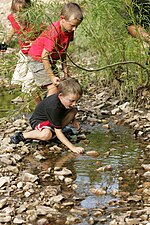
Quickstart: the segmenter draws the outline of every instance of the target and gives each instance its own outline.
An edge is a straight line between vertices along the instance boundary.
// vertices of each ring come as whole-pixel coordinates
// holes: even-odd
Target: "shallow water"
[[[13,114],[13,112],[19,108],[20,107],[17,107],[13,102],[12,104],[12,100],[16,97],[17,97],[18,93],[13,90],[8,90],[0,88],[0,118],[8,116],[12,114]]]
[[[77,197],[82,200],[80,200],[79,207],[85,208],[88,213],[88,216],[84,218],[80,218],[82,216],[78,215],[81,220],[83,222],[77,224],[87,225],[90,215],[92,216],[95,211],[101,209],[105,209],[105,214],[101,218],[107,220],[102,223],[98,222],[95,224],[109,224],[109,220],[108,216],[110,211],[113,211],[114,208],[118,208],[118,205],[113,205],[111,206],[110,202],[114,202],[119,199],[112,193],[119,192],[128,192],[132,193],[136,190],[138,183],[138,177],[135,176],[135,174],[130,174],[130,170],[134,171],[140,168],[140,159],[143,155],[143,151],[137,141],[133,139],[131,132],[128,128],[121,126],[116,126],[112,124],[110,130],[103,129],[101,125],[98,125],[92,128],[91,129],[91,134],[87,135],[87,139],[89,139],[91,143],[85,144],[83,140],[79,144],[85,147],[85,152],[83,155],[75,156],[65,151],[61,153],[57,154],[49,153],[47,147],[40,147],[40,153],[47,158],[39,163],[32,155],[27,158],[26,166],[32,172],[37,174],[43,170],[46,170],[50,167],[66,167],[73,172],[74,183],[78,186],[72,195]],[[95,188],[98,189],[102,188],[107,191],[105,195],[96,195],[91,192],[91,188]],[[101,172],[95,171],[100,167],[107,165],[111,165],[112,169],[111,171],[105,171]],[[94,150],[100,153],[98,157],[94,157],[86,155],[86,151],[91,151],[89,150]],[[70,209],[65,211],[66,217],[70,210]],[[47,183],[42,184],[47,186]]]
[[[139,159],[143,153],[143,152],[139,145],[131,136],[131,131],[124,127],[112,127],[111,131],[106,131],[101,128],[101,126],[97,126],[88,137],[91,143],[87,147],[87,149],[91,149],[99,152],[100,154],[98,158],[93,158],[88,156],[84,156],[75,159],[75,164],[74,164],[77,173],[77,177],[75,181],[78,185],[77,191],[79,195],[85,194],[85,199],[81,202],[81,206],[88,209],[89,211],[92,210],[107,207],[108,212],[111,208],[109,204],[111,201],[115,201],[118,199],[111,193],[124,191],[133,192],[136,190],[138,183],[135,179],[131,179],[123,173],[129,169],[139,169]],[[97,188],[104,188],[106,191],[106,195],[97,196],[89,191],[92,187]],[[96,169],[101,166],[105,166],[110,164],[112,167],[112,171],[97,172]],[[120,180],[123,176],[123,182]],[[80,224],[89,224],[85,222]]]

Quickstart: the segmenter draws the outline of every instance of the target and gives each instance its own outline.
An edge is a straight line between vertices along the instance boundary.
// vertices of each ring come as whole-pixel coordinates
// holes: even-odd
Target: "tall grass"
[[[97,0],[93,1],[84,1],[85,18],[81,25],[77,31],[76,41],[76,58],[74,58],[75,62],[84,68],[89,68],[94,69],[104,67],[104,66],[119,62],[134,61],[144,66],[147,70],[145,70],[135,64],[122,65],[120,71],[120,67],[111,67],[108,69],[96,72],[85,72],[81,70],[79,71],[80,75],[82,72],[83,79],[86,83],[96,79],[96,84],[98,80],[100,86],[103,79],[103,85],[113,85],[116,78],[121,81],[117,86],[115,82],[115,87],[117,94],[118,92],[123,99],[127,97],[134,98],[137,89],[145,84],[149,85],[147,71],[149,69],[149,65],[145,65],[148,58],[148,50],[140,36],[136,39],[132,38],[127,31],[127,27],[128,17],[125,15],[128,13],[133,23],[135,23],[135,15],[134,15],[132,6],[131,4],[127,12],[124,0],[112,0],[108,1],[104,0]],[[75,54],[71,49],[73,55]]]

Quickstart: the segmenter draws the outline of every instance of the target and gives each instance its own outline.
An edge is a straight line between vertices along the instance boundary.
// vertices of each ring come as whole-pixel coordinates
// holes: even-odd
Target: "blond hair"
[[[82,88],[78,81],[79,80],[77,80],[74,78],[68,78],[60,82],[60,83],[58,87],[58,94],[61,93],[65,96],[69,94],[73,94],[78,96],[81,97],[83,93]]]
[[[83,19],[83,15],[82,11],[80,7],[77,3],[70,2],[70,3],[65,4],[62,9],[61,12],[61,16],[64,16],[65,19],[69,21],[69,20],[76,19],[80,21],[84,20]]]

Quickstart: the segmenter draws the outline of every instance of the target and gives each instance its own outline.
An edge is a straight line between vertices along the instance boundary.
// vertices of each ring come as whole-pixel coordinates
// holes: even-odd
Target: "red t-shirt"
[[[74,31],[72,32],[62,31],[61,28],[60,24],[60,20],[57,21],[48,26],[46,30],[42,32],[42,34],[35,40],[30,49],[28,54],[35,60],[42,62],[41,57],[42,59],[42,55],[43,49],[47,50],[50,54],[51,59],[55,61],[56,60],[60,59],[63,52],[68,48],[70,40],[71,41],[73,41]]]
[[[20,46],[20,50],[21,50],[23,54],[28,54],[28,52],[30,48],[31,47],[26,47],[29,45],[30,41],[32,41],[36,39],[34,38],[29,40],[28,38],[28,34],[29,32],[33,32],[32,29],[33,31],[33,27],[31,27],[28,23],[25,27],[21,27],[17,21],[15,19],[13,14],[12,13],[7,16],[9,17],[7,17],[10,22],[12,27],[14,28],[15,32],[18,36],[18,42]],[[25,50],[22,48],[26,48]]]

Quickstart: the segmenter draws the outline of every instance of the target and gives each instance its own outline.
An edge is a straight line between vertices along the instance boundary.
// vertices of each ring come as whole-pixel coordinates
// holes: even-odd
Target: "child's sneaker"
[[[78,132],[74,127],[70,126],[65,126],[62,131],[63,131],[64,134],[76,135]]]
[[[10,143],[17,144],[22,141],[25,142],[26,142],[27,139],[24,138],[22,132],[17,132],[11,137],[10,138]]]

